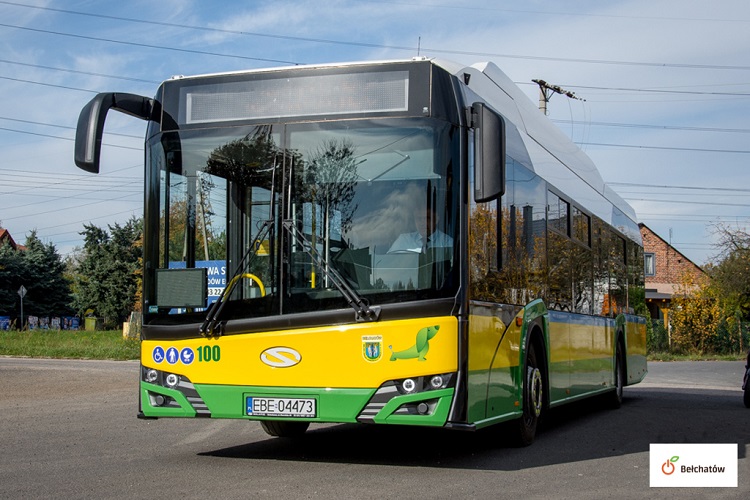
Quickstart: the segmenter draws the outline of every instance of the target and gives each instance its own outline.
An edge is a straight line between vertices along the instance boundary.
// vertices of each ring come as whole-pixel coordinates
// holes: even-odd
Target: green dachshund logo
[[[425,356],[429,349],[429,341],[437,334],[440,327],[437,325],[423,328],[419,330],[416,336],[416,341],[415,345],[407,349],[393,353],[393,345],[388,345],[392,353],[390,359],[392,361],[399,359],[412,359],[416,358],[420,361],[424,361],[426,360]]]

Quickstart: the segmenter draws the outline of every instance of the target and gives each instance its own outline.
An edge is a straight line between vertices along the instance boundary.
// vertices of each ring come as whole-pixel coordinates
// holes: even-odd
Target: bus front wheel
[[[303,435],[309,426],[309,422],[272,421],[268,420],[268,421],[265,420],[260,422],[263,429],[268,435],[276,437],[295,437]]]
[[[522,388],[523,400],[523,412],[521,417],[518,422],[518,430],[516,439],[518,446],[528,446],[533,443],[539,421],[542,415],[542,411],[544,407],[545,387],[543,367],[538,360],[535,344],[530,342],[527,352],[525,366],[525,375]]]

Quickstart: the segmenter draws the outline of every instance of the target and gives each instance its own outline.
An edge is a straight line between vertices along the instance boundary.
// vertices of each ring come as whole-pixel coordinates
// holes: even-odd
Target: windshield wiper
[[[218,323],[218,319],[228,299],[243,273],[245,262],[255,256],[260,249],[263,239],[270,231],[274,224],[274,220],[265,220],[261,226],[256,236],[243,256],[232,276],[216,301],[208,310],[207,317],[199,328],[199,333],[203,336],[222,336],[222,324]]]
[[[355,291],[346,281],[317,250],[301,231],[297,227],[294,221],[286,219],[282,223],[283,227],[295,240],[301,246],[303,250],[313,261],[316,266],[320,268],[334,285],[338,289],[355,312],[355,319],[359,322],[363,322],[378,321],[380,316],[380,307],[370,307],[369,302]]]

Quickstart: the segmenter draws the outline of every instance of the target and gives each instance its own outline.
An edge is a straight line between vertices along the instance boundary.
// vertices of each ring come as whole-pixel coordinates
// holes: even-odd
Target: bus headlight
[[[177,386],[179,382],[179,376],[175,374],[169,373],[166,378],[165,381],[168,387],[173,388]]]
[[[416,384],[414,380],[412,379],[405,379],[402,383],[402,389],[407,393],[411,393],[415,391],[416,389]]]
[[[158,378],[158,374],[157,370],[153,369],[149,369],[146,373],[144,378],[146,382],[152,383],[156,382]]]
[[[400,394],[412,394],[421,393],[427,391],[440,390],[455,386],[455,373],[443,373],[437,374],[389,381],[388,383],[396,386]]]

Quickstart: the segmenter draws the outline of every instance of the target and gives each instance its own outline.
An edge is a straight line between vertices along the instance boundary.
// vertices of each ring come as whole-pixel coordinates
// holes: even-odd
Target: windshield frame
[[[272,290],[264,305],[256,299],[250,307],[247,299],[235,297],[227,302],[220,320],[234,320],[289,315],[297,316],[315,312],[326,313],[347,308],[347,299],[339,292],[318,293],[314,307],[310,305],[299,307],[300,299],[309,298],[309,294],[294,294],[288,280],[293,248],[301,243],[281,229],[284,222],[296,221],[292,199],[295,187],[300,185],[295,179],[296,164],[304,154],[295,149],[294,135],[313,130],[338,131],[355,131],[364,124],[386,131],[397,125],[419,126],[437,131],[442,138],[438,143],[441,149],[435,155],[441,157],[446,170],[441,189],[449,193],[432,199],[432,205],[441,210],[448,206],[448,226],[453,241],[459,241],[459,213],[460,207],[457,181],[460,177],[460,130],[458,126],[432,118],[389,118],[346,121],[287,123],[266,126],[271,135],[278,137],[281,153],[275,155],[279,162],[277,176],[271,191],[269,218],[274,221],[273,235],[269,239],[269,245],[278,247],[271,259],[276,273],[281,273],[277,281],[267,288]],[[184,149],[193,137],[204,139],[211,136],[232,137],[247,135],[259,126],[224,127],[157,134],[148,142],[147,153],[147,208],[148,228],[159,228],[159,207],[164,205],[158,198],[164,193],[159,186],[163,179],[159,172],[173,168],[164,147]],[[452,265],[445,285],[438,291],[431,289],[401,290],[397,291],[355,290],[354,302],[358,302],[365,296],[367,304],[384,306],[419,300],[454,299],[458,290],[460,249],[454,245],[449,252]],[[152,306],[156,288],[148,265],[144,278],[144,322],[158,324],[181,324],[203,322],[206,316],[206,311],[186,311],[182,314],[165,314]],[[151,269],[158,268],[163,250],[154,250],[158,245],[159,236],[150,239],[146,253],[151,259]],[[228,250],[226,282],[238,269],[232,269],[232,262],[239,262],[242,252]],[[252,235],[234,234],[228,222],[227,238],[250,240]],[[395,175],[400,159],[395,155],[394,167],[381,175]],[[369,177],[356,180],[363,185],[384,181]],[[229,220],[240,216],[236,209],[227,208],[226,215]],[[228,196],[232,196],[234,186],[228,186]],[[176,141],[165,140],[169,137],[178,138]],[[237,245],[227,244],[229,250]],[[439,191],[436,185],[432,191]]]

